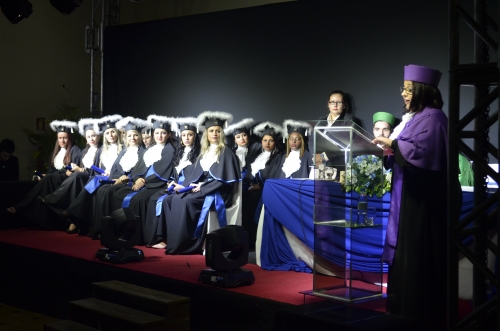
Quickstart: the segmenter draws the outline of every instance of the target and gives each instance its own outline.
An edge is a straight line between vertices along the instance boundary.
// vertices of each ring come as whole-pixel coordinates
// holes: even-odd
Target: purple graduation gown
[[[441,109],[426,108],[421,112],[416,114],[409,121],[392,145],[395,152],[393,170],[391,204],[383,256],[383,260],[390,265],[388,281],[388,308],[391,313],[418,319],[426,330],[445,330],[446,315],[447,201],[447,161],[448,155],[447,132],[447,118]]]

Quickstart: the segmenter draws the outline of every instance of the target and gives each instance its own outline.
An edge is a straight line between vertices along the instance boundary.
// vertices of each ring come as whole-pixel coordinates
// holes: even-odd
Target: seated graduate
[[[260,202],[265,181],[270,175],[275,174],[281,165],[282,155],[279,147],[279,143],[284,134],[283,128],[276,124],[269,122],[265,122],[256,126],[252,131],[257,135],[261,137],[261,144],[262,148],[260,153],[251,164],[248,165],[248,170],[244,179],[249,184],[246,190],[243,190],[242,199],[242,225],[249,234],[249,239],[250,247],[253,248],[256,240],[257,224],[255,221],[256,210]]]
[[[238,157],[240,159],[242,170],[243,186],[243,190],[248,189],[249,183],[245,181],[245,175],[248,169],[248,167],[255,159],[260,152],[260,144],[251,140],[251,128],[254,122],[250,117],[237,123],[230,125],[224,130],[228,144]]]
[[[176,146],[176,143],[171,134],[171,126],[175,119],[169,117],[156,115],[149,115],[148,120],[152,125],[154,132],[155,145],[147,149],[137,167],[134,171],[132,179],[135,183],[131,186],[125,185],[113,193],[114,199],[112,211],[118,209],[128,207],[134,211],[135,215],[139,216],[143,226],[147,218],[147,210],[149,198],[157,192],[165,189],[173,174],[173,167],[172,162]],[[101,220],[93,220],[97,223]],[[94,235],[96,230],[94,227]]]
[[[171,199],[163,199],[163,211],[160,219],[166,223],[167,235],[167,243],[166,254],[196,254],[201,253],[206,231],[206,221],[209,210],[213,204],[218,214],[219,223],[222,227],[226,224],[225,211],[233,202],[234,187],[241,179],[239,160],[232,150],[225,145],[223,126],[232,119],[232,115],[222,112],[204,112],[198,116],[197,126],[204,126],[205,130],[201,139],[201,153],[183,184],[188,190],[184,193],[182,189]]]
[[[308,138],[311,133],[311,126],[307,122],[291,120],[285,120],[283,126],[288,134],[287,143],[287,148],[286,153],[282,159],[282,164],[281,169],[276,177],[281,178],[309,178],[309,173],[314,165],[311,154],[308,149]]]
[[[125,130],[126,143],[125,146],[117,156],[109,172],[109,176],[103,175],[99,175],[92,177],[71,203],[62,214],[64,218],[73,220],[78,227],[78,235],[88,235],[94,214],[94,207],[99,201],[96,200],[98,190],[104,189],[105,186],[110,186],[113,181],[115,185],[128,181],[127,175],[130,174],[131,170],[137,163],[144,150],[142,146],[140,131],[142,127],[147,125],[146,121],[129,117],[118,120],[115,125],[116,129],[121,129]],[[73,233],[77,231],[74,230],[67,233]],[[109,169],[102,169],[107,172]]]
[[[85,137],[87,144],[80,154],[80,164],[71,163],[71,175],[63,181],[63,183],[53,192],[44,197],[40,195],[40,199],[48,206],[56,212],[61,211],[58,209],[65,209],[78,195],[94,171],[91,167],[98,166],[100,149],[100,133],[97,126],[96,119],[89,118],[85,118],[78,121],[78,126],[80,134]],[[71,223],[69,227],[66,231],[68,233],[74,233],[75,225]]]
[[[141,130],[142,137],[142,141],[144,145],[145,148],[148,148],[153,145],[153,138],[151,135],[151,127],[146,127]]]
[[[196,125],[196,118],[192,117],[175,118],[172,128],[180,138],[180,146],[176,149],[172,163],[174,167],[174,171],[172,179],[164,191],[160,191],[151,196],[149,200],[146,221],[143,227],[143,233],[145,244],[149,247],[160,249],[164,249],[166,246],[165,240],[166,236],[166,230],[165,223],[160,221],[160,216],[162,209],[162,201],[165,199],[172,199],[175,194],[175,188],[180,189],[186,176],[189,172],[200,153],[201,147]]]
[[[71,173],[66,167],[73,163],[78,164],[81,150],[74,142],[73,137],[73,132],[78,126],[76,122],[68,121],[57,121],[50,122],[50,126],[57,134],[54,149],[50,157],[48,169],[46,174],[41,175],[40,182],[24,197],[22,201],[12,207],[8,207],[7,211],[13,214],[20,213],[33,221],[43,228],[48,229],[54,228],[53,222],[47,214],[47,209],[37,201],[37,196],[45,196],[56,190],[59,186]]]
[[[5,139],[0,142],[0,181],[19,181],[19,162],[17,157],[13,155],[15,149],[15,145],[13,141],[9,139]]]

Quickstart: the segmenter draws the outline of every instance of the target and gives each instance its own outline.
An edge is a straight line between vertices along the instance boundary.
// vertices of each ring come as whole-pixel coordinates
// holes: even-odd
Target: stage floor
[[[0,261],[2,268],[0,281],[4,288],[0,293],[0,302],[59,318],[67,318],[67,302],[91,296],[91,282],[114,279],[191,298],[191,330],[203,330],[206,325],[216,325],[219,330],[281,330],[288,322],[299,323],[297,319],[304,319],[303,323],[311,323],[315,305],[321,305],[321,311],[327,302],[329,312],[333,308],[337,313],[321,319],[321,323],[330,323],[334,325],[350,325],[349,330],[357,330],[357,319],[360,327],[375,317],[380,325],[379,330],[391,330],[383,327],[394,316],[385,313],[385,300],[381,299],[348,306],[342,303],[307,296],[304,306],[304,295],[299,292],[312,290],[312,274],[289,271],[267,271],[254,264],[248,264],[242,267],[253,272],[256,282],[252,285],[228,289],[197,283],[200,271],[207,269],[204,255],[183,255],[179,256],[165,255],[164,251],[143,247],[145,261],[122,264],[112,264],[96,260],[94,255],[101,246],[100,242],[59,231],[47,231],[31,228],[0,230]],[[397,329],[404,330],[405,321],[395,318]],[[349,314],[350,320],[344,319]],[[350,311],[342,313],[346,309]]]

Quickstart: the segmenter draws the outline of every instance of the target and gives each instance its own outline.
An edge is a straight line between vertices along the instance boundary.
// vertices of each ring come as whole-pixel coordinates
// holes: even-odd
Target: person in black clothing
[[[149,198],[146,220],[143,226],[143,236],[147,247],[162,249],[166,247],[165,239],[166,237],[166,224],[160,221],[163,199],[173,199],[175,192],[175,188],[179,188],[183,184],[184,180],[191,170],[201,150],[200,140],[196,123],[197,118],[191,117],[185,118],[176,118],[172,126],[172,130],[176,132],[180,139],[180,146],[176,149],[172,163],[174,168],[174,172],[166,190],[160,190]]]
[[[243,191],[248,190],[250,183],[244,179],[250,165],[261,151],[261,147],[260,143],[251,140],[251,127],[254,122],[252,118],[248,118],[229,126],[224,131],[228,144],[238,157],[240,160],[243,183]]]
[[[0,181],[19,181],[19,165],[18,158],[12,155],[15,149],[15,145],[13,141],[9,139],[4,139],[0,144]]]
[[[47,212],[47,208],[42,208],[43,206],[37,202],[37,196],[45,196],[55,191],[67,177],[73,173],[65,168],[73,163],[80,164],[80,154],[81,150],[73,141],[73,133],[78,127],[77,123],[69,121],[54,121],[49,124],[54,131],[57,132],[57,136],[53,153],[51,155],[48,169],[46,174],[41,178],[39,183],[29,192],[21,202],[7,209],[8,212],[15,214],[19,212],[36,223],[43,228],[48,229],[52,229],[56,224],[52,221]]]
[[[247,165],[248,170],[243,181],[249,183],[248,187],[242,191],[242,224],[249,235],[249,242],[250,248],[255,248],[256,235],[257,231],[256,212],[258,215],[261,209],[257,210],[260,203],[265,181],[275,175],[280,168],[282,158],[282,154],[279,147],[279,143],[284,135],[284,130],[279,125],[269,122],[265,122],[256,126],[253,131],[257,135],[261,137],[261,142],[259,145],[262,147],[259,154],[252,163]]]

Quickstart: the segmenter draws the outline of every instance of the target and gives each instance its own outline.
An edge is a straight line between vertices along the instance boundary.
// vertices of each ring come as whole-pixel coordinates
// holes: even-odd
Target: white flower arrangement
[[[358,193],[364,190],[367,196],[371,196],[375,195],[378,197],[382,197],[385,193],[390,191],[392,174],[391,170],[384,170],[382,159],[372,155],[361,155],[354,158],[351,165],[347,165],[346,172],[345,182],[341,184],[346,192],[354,191]]]

